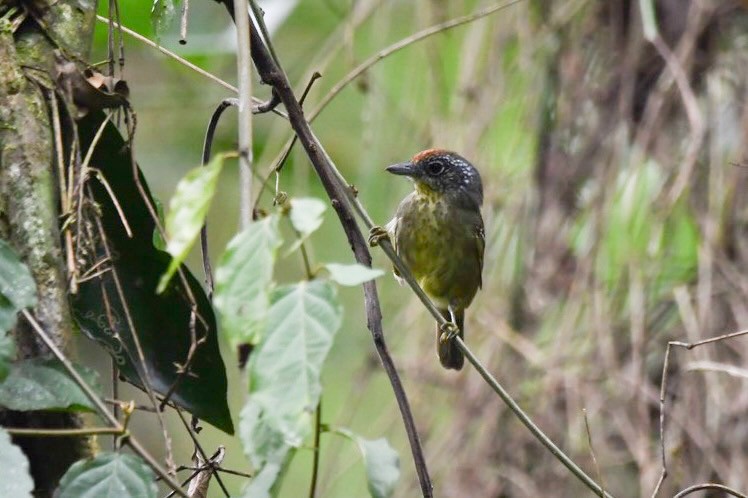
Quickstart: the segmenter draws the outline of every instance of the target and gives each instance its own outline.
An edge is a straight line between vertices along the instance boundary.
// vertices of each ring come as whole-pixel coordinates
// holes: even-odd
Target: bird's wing
[[[484,256],[485,246],[485,235],[484,226],[482,218],[479,213],[478,218],[478,222],[474,226],[474,233],[476,244],[477,255],[479,266],[479,288],[482,288],[482,273]]]

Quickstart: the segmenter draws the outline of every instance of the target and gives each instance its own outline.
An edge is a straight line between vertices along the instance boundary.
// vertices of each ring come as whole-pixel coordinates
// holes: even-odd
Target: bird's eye
[[[436,160],[437,161],[432,161],[427,164],[425,169],[428,174],[432,176],[436,176],[441,174],[445,170],[445,166],[443,162]]]

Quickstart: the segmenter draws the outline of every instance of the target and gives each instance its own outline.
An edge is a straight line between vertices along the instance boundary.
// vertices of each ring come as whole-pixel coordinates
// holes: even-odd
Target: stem
[[[127,432],[123,429],[108,427],[86,428],[64,429],[28,428],[10,428],[6,427],[5,429],[11,436],[22,436],[27,437],[31,436],[48,437],[76,437],[98,435],[112,435],[121,436]]]
[[[240,182],[240,219],[242,228],[246,228],[252,222],[252,164],[253,160],[252,139],[252,112],[251,97],[252,91],[251,68],[252,67],[250,41],[250,30],[247,0],[233,0],[234,11],[243,13],[235,19],[238,52],[237,57],[237,70],[239,85],[238,139],[239,144]]]
[[[321,418],[322,408],[321,410],[322,402],[321,395],[316,410],[315,425],[314,446],[313,463],[312,474],[309,493],[309,498],[315,498],[318,478],[320,451]]]

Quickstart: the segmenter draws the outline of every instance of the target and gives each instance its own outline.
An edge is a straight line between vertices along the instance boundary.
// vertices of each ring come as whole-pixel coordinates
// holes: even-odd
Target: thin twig
[[[682,498],[694,492],[707,489],[723,491],[724,492],[738,498],[748,498],[748,496],[733,489],[723,485],[714,483],[705,483],[701,484],[695,485],[685,489],[676,494],[673,498]]]
[[[679,347],[690,350],[703,345],[710,344],[746,335],[748,334],[748,329],[746,329],[694,342],[669,341],[665,353],[661,378],[660,392],[659,405],[660,403],[659,423],[661,462],[661,472],[652,494],[650,498],[655,498],[659,492],[664,481],[668,475],[665,447],[666,446],[665,439],[666,417],[665,406],[665,397],[667,386],[669,363],[671,351],[673,347]],[[689,492],[687,494],[692,491],[684,490]]]
[[[318,478],[320,454],[320,441],[321,427],[322,399],[321,395],[316,409],[315,425],[312,473],[309,492],[309,498],[315,498]]]
[[[47,437],[78,437],[98,435],[116,435],[121,436],[127,433],[124,429],[115,427],[99,427],[87,428],[65,429],[31,428],[22,428],[4,427],[4,430],[13,436],[21,436],[28,437],[32,436]]]
[[[210,462],[212,460],[207,455],[197,437],[193,428],[186,420],[181,410],[175,406],[175,410],[179,416],[180,420],[190,436],[192,440],[196,450],[206,462]],[[230,494],[227,489],[220,476],[214,472],[216,479],[224,494],[228,498]]]
[[[237,70],[239,85],[238,128],[239,162],[240,208],[240,222],[242,228],[246,228],[252,221],[252,175],[253,165],[252,108],[251,104],[252,86],[251,70],[252,64],[250,42],[250,26],[249,15],[240,15],[235,20],[237,43]],[[248,14],[248,0],[233,0],[234,10]]]
[[[239,101],[235,98],[228,98],[223,100],[214,111],[211,117],[207,128],[203,147],[202,160],[202,166],[207,165],[210,160],[215,131],[221,116],[226,109],[230,106],[239,106]],[[211,299],[214,289],[214,284],[211,265],[209,258],[208,236],[207,229],[207,219],[201,229],[200,235],[202,260],[208,294],[208,298]]]
[[[183,58],[156,43],[144,36],[126,27],[122,26],[116,22],[112,21],[101,15],[97,15],[97,20],[103,23],[110,24],[141,42],[159,51],[183,65],[229,90],[238,94],[238,89],[234,86],[228,83],[209,72],[195,65]]]
[[[470,14],[449,20],[432,26],[417,32],[381,50],[361,63],[336,84],[332,88],[323,98],[309,116],[311,122],[330,102],[337,94],[368,69],[383,59],[417,42],[429,37],[472,22],[519,3],[524,0],[514,0],[507,2],[500,2]]]
[[[600,485],[600,496],[604,498],[604,482],[602,476],[596,457],[594,449],[593,442],[588,419],[587,412],[586,408],[583,408],[583,414],[590,452]]]
[[[23,309],[22,314],[35,332],[50,350],[57,359],[61,362],[68,373],[101,415],[117,430],[123,431],[124,427],[120,423],[107,408],[104,403],[77,371],[66,356],[51,339],[28,310]],[[184,498],[188,498],[177,482],[173,480],[166,470],[161,467],[152,455],[144,449],[134,437],[130,436],[125,441],[137,455],[144,459],[154,471],[158,475],[178,494]]]

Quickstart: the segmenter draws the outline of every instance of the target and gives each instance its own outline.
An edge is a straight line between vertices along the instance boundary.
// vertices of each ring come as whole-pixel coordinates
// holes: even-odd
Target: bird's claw
[[[440,326],[441,333],[440,338],[440,342],[443,344],[455,338],[459,333],[459,329],[455,323],[451,322],[446,322]]]
[[[386,229],[380,226],[375,226],[370,229],[369,235],[368,242],[371,247],[376,247],[382,240],[389,239],[389,234]]]

